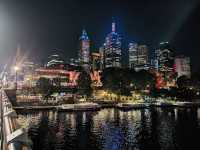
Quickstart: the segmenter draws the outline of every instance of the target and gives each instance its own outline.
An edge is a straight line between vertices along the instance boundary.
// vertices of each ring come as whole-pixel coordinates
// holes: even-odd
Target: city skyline
[[[123,150],[130,149],[147,150],[151,149],[162,150],[166,149],[175,150],[179,149],[186,150],[200,147],[199,139],[200,135],[200,65],[199,61],[200,51],[199,37],[200,33],[200,0],[191,0],[187,1],[179,0],[93,0],[0,0],[0,137],[0,150],[52,150],[56,149],[85,150],[89,149],[93,150]]]
[[[98,2],[94,2],[86,1],[83,3],[79,1],[69,2],[50,2],[47,7],[44,2],[37,2],[31,1],[27,3],[26,1],[17,2],[1,1],[1,19],[3,20],[1,32],[1,49],[0,53],[2,57],[0,64],[13,58],[16,53],[17,46],[20,45],[23,53],[27,54],[30,58],[34,53],[36,61],[43,60],[52,53],[53,50],[57,50],[58,54],[63,54],[64,59],[68,60],[77,56],[79,41],[78,39],[83,28],[85,28],[91,40],[91,52],[97,51],[104,41],[107,33],[111,32],[110,25],[112,21],[112,17],[114,17],[116,22],[118,31],[122,37],[122,53],[127,52],[128,50],[128,45],[131,41],[145,43],[149,48],[151,54],[155,50],[159,43],[163,41],[169,41],[174,47],[177,53],[191,57],[192,68],[196,71],[199,67],[198,62],[199,48],[197,34],[198,36],[199,28],[193,28],[198,21],[199,8],[198,1],[193,0],[189,3],[185,3],[178,1],[172,1],[161,3],[157,1],[153,1],[145,6],[143,1],[128,2],[127,0],[121,7],[119,1],[110,1],[106,3],[104,1]],[[151,17],[156,17],[156,22],[151,26]],[[174,29],[174,37],[167,36]],[[102,7],[104,11],[99,12],[98,4]],[[157,15],[156,11],[152,11],[156,8],[162,15]],[[71,6],[81,9],[66,9]],[[83,15],[79,16],[78,11],[83,12]],[[139,11],[144,7],[144,12]],[[183,9],[183,13],[177,10]],[[86,8],[96,8],[90,10]],[[170,7],[170,12],[166,9]],[[177,20],[181,20],[182,19],[179,24]],[[174,7],[170,6],[174,3]],[[113,8],[113,12],[110,8]]]

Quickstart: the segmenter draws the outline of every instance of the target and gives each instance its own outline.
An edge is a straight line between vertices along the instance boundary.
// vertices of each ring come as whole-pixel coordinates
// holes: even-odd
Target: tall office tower
[[[136,43],[130,43],[129,46],[129,66],[130,68],[134,68],[136,71],[143,70],[147,70],[149,68],[148,63],[148,49],[146,45],[139,45]]]
[[[144,70],[142,69],[147,70],[149,68],[148,63],[148,47],[145,45],[140,45],[138,46],[137,57],[137,65],[135,69],[138,70]]]
[[[83,29],[82,34],[80,38],[80,42],[79,57],[79,61],[80,65],[84,67],[86,69],[90,68],[89,67],[90,57],[90,41],[86,31],[84,30]]]
[[[157,78],[157,88],[165,88],[174,87],[175,85],[175,80],[176,82],[175,76],[176,78],[174,63],[174,52],[172,48],[171,47],[168,42],[161,42],[159,45],[158,49],[155,51],[156,61],[156,70],[158,71],[157,73],[159,74],[160,78]],[[161,83],[163,84],[160,84]]]
[[[100,70],[103,70],[105,67],[105,50],[104,46],[103,46],[99,48],[100,60]]]
[[[175,58],[175,71],[177,72],[178,76],[178,77],[183,76],[183,75],[189,77],[190,79],[191,75],[190,60],[190,58],[188,57],[183,56],[179,56]]]
[[[148,47],[145,45],[139,45],[138,48],[138,64],[140,65],[144,65],[148,63]]]
[[[136,43],[129,43],[129,68],[134,68],[135,66],[136,64],[137,66],[138,59],[137,58],[138,44]]]
[[[174,53],[168,42],[161,42],[159,45],[158,49],[155,51],[156,59],[156,67],[158,71],[165,72],[169,72],[173,71],[174,67]]]
[[[121,39],[119,35],[116,31],[116,24],[113,20],[112,25],[112,32],[108,34],[105,40],[104,46],[104,50],[105,68],[114,67],[121,67],[121,56],[122,58],[121,51]]]
[[[91,55],[92,69],[94,71],[99,71],[100,69],[101,58],[100,53],[96,53],[94,51]]]

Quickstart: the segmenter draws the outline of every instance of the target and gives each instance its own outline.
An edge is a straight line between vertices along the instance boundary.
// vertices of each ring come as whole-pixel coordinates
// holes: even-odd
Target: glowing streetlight
[[[17,72],[19,69],[19,67],[18,66],[14,66],[14,70]]]

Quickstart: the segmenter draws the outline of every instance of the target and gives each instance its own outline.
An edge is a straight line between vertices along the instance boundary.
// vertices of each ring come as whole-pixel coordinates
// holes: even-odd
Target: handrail
[[[0,91],[1,93],[1,104],[2,128],[2,133],[3,141],[1,147],[2,145],[2,150],[6,149],[11,150],[17,150],[21,149],[26,150],[31,150],[31,142],[28,138],[25,129],[21,128],[18,123],[17,120],[17,115],[15,111],[12,107],[12,105],[7,96],[4,90],[3,89]]]

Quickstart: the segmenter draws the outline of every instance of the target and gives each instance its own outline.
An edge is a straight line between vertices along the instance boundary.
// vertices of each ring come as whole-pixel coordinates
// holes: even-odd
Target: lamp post
[[[17,77],[19,69],[19,67],[17,66],[14,67],[15,73],[15,87],[16,91],[18,86],[17,84],[17,80],[18,82]]]

